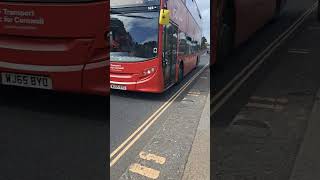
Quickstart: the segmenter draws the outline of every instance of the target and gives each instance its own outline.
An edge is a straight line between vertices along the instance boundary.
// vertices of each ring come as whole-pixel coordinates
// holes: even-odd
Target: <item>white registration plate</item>
[[[42,76],[28,75],[24,74],[8,73],[1,73],[1,83],[4,85],[10,85],[17,86],[34,88],[45,89],[52,89],[52,80],[48,77]]]
[[[123,90],[127,90],[127,87],[123,85],[119,85],[111,84],[111,89]]]

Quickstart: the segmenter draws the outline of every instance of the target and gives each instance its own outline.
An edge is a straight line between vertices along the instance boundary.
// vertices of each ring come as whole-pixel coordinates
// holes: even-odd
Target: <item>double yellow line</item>
[[[133,146],[135,142],[139,140],[139,139],[149,128],[154,122],[158,120],[158,119],[183,92],[209,65],[210,64],[207,64],[198,72],[185,84],[167,101],[155,112],[136,130],[119,146],[110,154],[110,167],[111,167],[118,162],[121,157]]]
[[[300,26],[311,13],[317,8],[319,2],[315,2],[313,6],[300,16],[287,30],[280,35],[266,48],[253,60],[239,73],[220,91],[216,94],[215,94],[211,100],[211,107],[210,115],[213,116],[215,112],[217,112],[228,100],[241,86],[262,64],[284,41],[294,33],[296,29],[300,27]]]

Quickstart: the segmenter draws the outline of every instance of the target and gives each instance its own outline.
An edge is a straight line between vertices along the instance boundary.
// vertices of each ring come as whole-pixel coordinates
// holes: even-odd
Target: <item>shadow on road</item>
[[[109,108],[109,97],[96,96],[79,94],[63,93],[53,92],[44,90],[32,89],[13,87],[0,87],[0,93],[1,91],[0,100],[0,107],[4,107],[17,110],[21,109],[34,112],[38,112],[51,114],[59,117],[60,116],[75,117],[69,120],[76,120],[78,116],[84,119],[100,121],[106,121],[109,116],[108,112]]]

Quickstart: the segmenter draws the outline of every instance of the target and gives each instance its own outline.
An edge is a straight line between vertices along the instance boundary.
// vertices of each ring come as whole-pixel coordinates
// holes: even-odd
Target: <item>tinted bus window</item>
[[[111,15],[111,51],[110,55],[111,57],[111,61],[120,61],[133,62],[144,61],[153,58],[157,56],[158,38],[158,22],[159,12],[147,12],[145,13],[127,13],[115,14]]]
[[[179,48],[179,54],[182,55],[186,55],[187,53],[187,42],[185,34],[182,32],[180,33]]]
[[[187,36],[186,40],[187,38],[187,48],[188,46],[187,51],[187,55],[191,55],[192,53],[192,45],[191,38]]]

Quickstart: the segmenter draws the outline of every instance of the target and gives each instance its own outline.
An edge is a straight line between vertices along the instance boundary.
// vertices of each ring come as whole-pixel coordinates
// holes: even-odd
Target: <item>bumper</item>
[[[57,91],[65,92],[80,93],[93,94],[107,96],[109,93],[109,89],[107,85],[108,81],[107,69],[107,61],[102,62],[94,63],[83,65],[61,66],[51,66],[33,65],[13,64],[15,63],[0,62],[0,73],[5,72],[13,73],[34,75],[45,76],[49,77],[52,81],[52,89],[50,90]]]
[[[161,76],[157,75],[157,73],[156,73],[151,77],[144,80],[136,80],[136,78],[128,79],[124,78],[123,79],[121,75],[111,73],[110,76],[110,85],[116,85],[124,87],[126,91],[145,92],[152,93],[160,93],[164,92],[164,87],[162,82]]]

